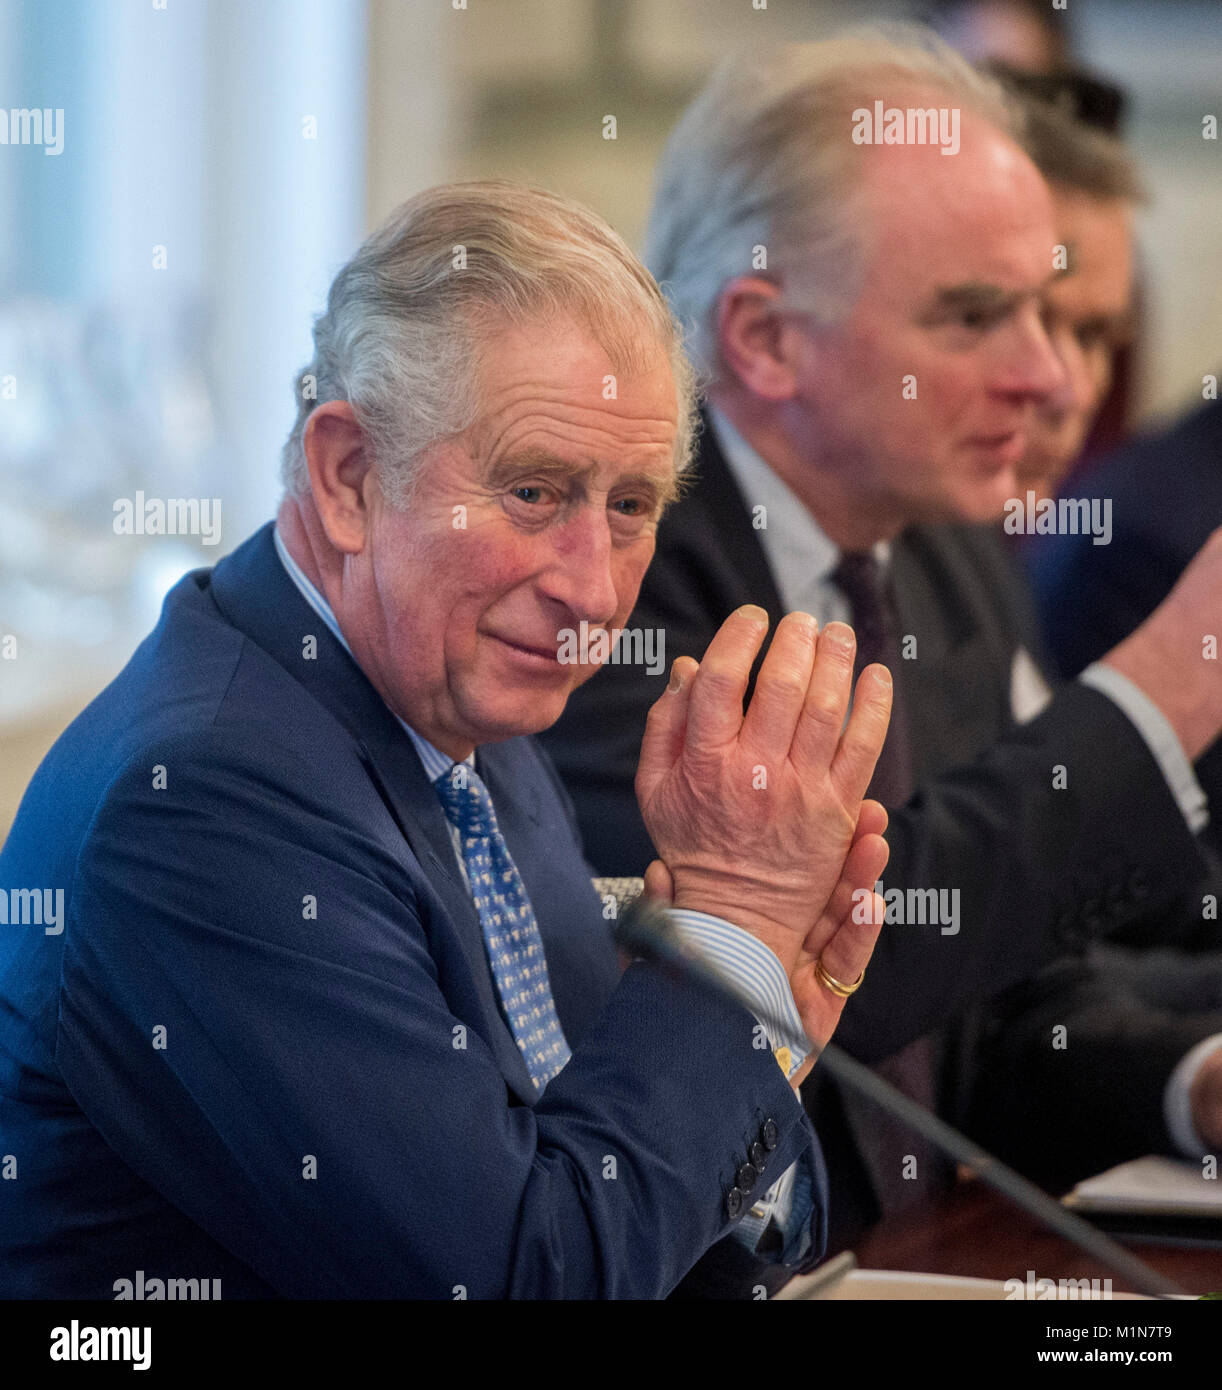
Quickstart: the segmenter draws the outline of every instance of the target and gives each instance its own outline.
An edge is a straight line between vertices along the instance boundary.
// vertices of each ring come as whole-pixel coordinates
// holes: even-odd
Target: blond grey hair
[[[420,457],[429,447],[468,428],[479,418],[479,367],[504,325],[532,324],[566,315],[576,318],[600,342],[616,373],[631,374],[654,366],[659,348],[669,362],[676,386],[679,428],[675,448],[676,473],[683,473],[690,461],[695,414],[695,380],[683,352],[682,333],[653,279],[620,237],[597,215],[566,197],[505,182],[491,181],[438,186],[403,203],[338,272],[330,288],[326,309],[314,322],[314,357],[294,381],[298,415],[282,452],[281,478],[290,494],[303,495],[310,488],[302,440],[306,423],[319,404],[337,399],[349,402],[370,446],[378,479],[392,505],[406,505],[416,482]]]
[[[726,58],[687,109],[669,138],[658,170],[644,256],[684,326],[690,355],[706,378],[717,374],[715,310],[723,287],[736,276],[759,273],[760,250],[767,258],[767,277],[800,283],[806,309],[824,324],[834,322],[852,307],[864,265],[863,236],[854,226],[856,181],[861,161],[853,159],[851,111],[898,89],[945,92],[955,104],[976,111],[1013,138],[1021,134],[1022,118],[1016,103],[996,81],[978,71],[928,29],[904,23],[857,27],[829,40],[771,45]]]

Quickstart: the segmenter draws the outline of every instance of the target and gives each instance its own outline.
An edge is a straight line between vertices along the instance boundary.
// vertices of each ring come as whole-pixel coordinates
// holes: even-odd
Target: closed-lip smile
[[[543,648],[530,645],[493,633],[486,634],[514,651],[526,656],[553,663],[557,663],[557,651],[555,647],[549,647]]]

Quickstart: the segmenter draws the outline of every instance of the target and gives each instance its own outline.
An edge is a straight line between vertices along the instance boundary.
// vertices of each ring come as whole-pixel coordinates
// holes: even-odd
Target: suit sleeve
[[[1075,675],[1129,636],[1166,597],[1207,536],[1211,518],[1206,510],[1203,523],[1180,522],[1188,534],[1169,533],[1159,509],[1142,505],[1148,500],[1142,495],[1121,510],[1118,491],[1116,526],[1112,545],[1095,547],[1086,536],[1050,536],[1033,557],[1031,579],[1051,648],[1064,675]],[[1222,740],[1217,740],[1195,765],[1196,778],[1215,809],[1206,836],[1217,853],[1222,853],[1222,816],[1216,808],[1222,805]],[[1133,485],[1121,475],[1117,488],[1127,492]]]
[[[884,927],[874,956],[909,987],[888,1001],[871,1001],[865,990],[848,1002],[837,1039],[865,1061],[878,1060],[938,1025],[953,1009],[1013,985],[1058,955],[1079,952],[1090,940],[1122,931],[1138,918],[1154,918],[1206,874],[1206,863],[1151,752],[1128,718],[1104,694],[1076,684],[1061,688],[1043,715],[1005,737],[977,761],[925,781],[908,805],[891,813],[886,884],[959,892],[958,929],[897,923]]]
[[[534,1108],[515,1103],[472,1018],[459,1016],[439,985],[440,907],[409,853],[390,854],[345,802],[323,758],[286,776],[283,749],[252,757],[248,739],[215,736],[203,747],[162,748],[133,763],[109,790],[85,844],[71,893],[56,1056],[72,1095],[106,1140],[137,1173],[281,1294],[294,1297],[653,1297],[665,1294],[730,1227],[725,1198],[747,1147],[770,1118],[779,1130],[769,1169],[808,1161],[822,1192],[822,1161],[811,1128],[771,1055],[753,1048],[750,1013],[638,964],[627,970],[602,1017]],[[165,787],[150,787],[151,764],[165,766]]]
[[[968,1025],[973,1035],[972,1084],[959,1120],[978,1141],[1046,1187],[1059,1191],[1092,1174],[1153,1151],[1179,1156],[1165,1121],[1164,1094],[1174,1067],[1200,1041],[1222,1030],[1222,1011],[1174,1014],[1152,1007],[1102,969],[1080,962],[1061,961],[997,1000]]]

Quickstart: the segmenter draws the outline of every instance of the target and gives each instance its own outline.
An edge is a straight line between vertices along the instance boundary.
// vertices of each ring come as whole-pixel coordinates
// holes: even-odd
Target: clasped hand
[[[863,800],[887,732],[893,692],[887,668],[873,664],[860,673],[847,722],[855,654],[854,633],[842,623],[832,623],[820,634],[811,615],[792,612],[779,623],[745,716],[742,709],[750,672],[768,629],[765,611],[749,605],[729,616],[699,662],[683,656],[674,663],[669,687],[650,710],[635,785],[642,815],[660,857],[647,873],[647,890],[680,906],[714,914],[755,935],[778,956],[788,975],[807,1036],[820,1047],[831,1037],[845,1002],[817,978],[817,960],[835,980],[856,981],[872,954],[883,916],[880,903],[854,912],[878,879],[887,861],[886,812],[878,802]]]

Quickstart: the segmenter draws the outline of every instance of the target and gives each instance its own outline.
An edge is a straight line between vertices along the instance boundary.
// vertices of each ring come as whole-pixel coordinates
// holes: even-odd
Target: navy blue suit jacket
[[[1065,675],[1073,675],[1117,645],[1142,623],[1164,599],[1213,530],[1222,524],[1222,401],[1213,400],[1163,430],[1134,439],[1093,468],[1072,495],[1109,502],[1112,509],[1112,542],[1097,547],[1089,535],[1059,535],[1035,538],[1025,551],[1050,649]],[[1203,839],[1222,855],[1222,740],[1216,740],[1197,763],[1196,774],[1214,809]],[[1220,634],[1217,618],[1201,635]]]
[[[761,1186],[798,1159],[812,1167],[814,1253],[824,1248],[826,1185],[820,1151],[800,1105],[745,1009],[635,963],[621,977],[568,804],[550,764],[530,738],[479,749],[476,760],[540,921],[558,1013],[575,1056],[539,1101],[499,1007],[478,924],[437,798],[407,737],[374,689],[292,586],[275,554],[268,525],[217,566],[187,575],[168,596],[158,625],[116,680],[70,725],[33,778],[0,859],[0,887],[65,889],[66,925],[59,935],[33,923],[0,926],[0,1164],[17,1173],[0,1183],[0,1296],[110,1297],[119,1278],[221,1278],[222,1296],[369,1297],[663,1296],[730,1230],[725,1199],[749,1146],[772,1119],[778,1134]]]

